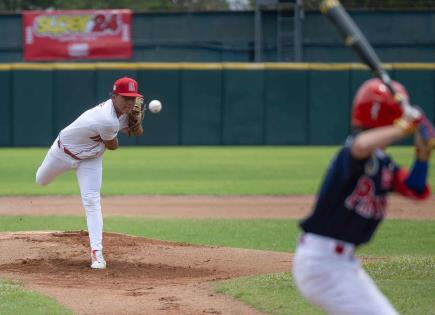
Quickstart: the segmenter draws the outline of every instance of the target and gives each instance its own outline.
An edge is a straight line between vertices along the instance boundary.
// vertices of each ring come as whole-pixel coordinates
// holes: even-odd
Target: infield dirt
[[[209,287],[212,281],[242,276],[285,271],[290,271],[292,255],[287,253],[195,245],[153,240],[112,233],[104,233],[105,254],[108,264],[107,270],[90,270],[89,265],[88,238],[86,231],[66,232],[32,232],[0,233],[0,278],[23,280],[26,288],[46,294],[54,298],[77,314],[244,314],[261,314],[249,306],[216,293]],[[280,197],[109,197],[103,198],[103,211],[105,216],[116,215],[125,216],[191,218],[301,218],[309,212],[315,197],[308,196]],[[0,215],[83,215],[79,197],[0,197]],[[394,197],[387,213],[390,218],[435,219],[435,197],[426,202],[418,203]]]

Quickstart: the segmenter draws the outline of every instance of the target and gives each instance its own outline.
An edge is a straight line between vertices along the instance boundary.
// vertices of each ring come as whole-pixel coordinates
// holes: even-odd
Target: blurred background
[[[319,1],[305,0],[141,0],[18,1],[2,0],[0,4],[0,93],[0,146],[44,146],[49,145],[60,130],[86,109],[107,99],[112,83],[117,77],[127,75],[137,79],[147,101],[160,98],[165,108],[159,115],[148,115],[145,120],[145,133],[154,137],[124,138],[123,144],[150,145],[332,145],[342,143],[349,130],[350,107],[355,89],[371,75],[359,62],[353,51],[345,46],[334,28],[317,9]],[[383,62],[387,63],[392,77],[406,85],[410,92],[412,101],[422,107],[430,119],[434,119],[435,19],[435,1],[407,1],[403,0],[365,1],[341,1],[373,45]],[[98,34],[95,30],[99,20],[103,26]],[[30,127],[24,132],[23,123]],[[91,10],[87,11],[65,11],[61,10]]]
[[[187,61],[192,62],[274,62],[278,61],[319,62],[346,62],[357,61],[352,52],[344,46],[334,30],[325,20],[317,8],[319,1],[311,0],[166,0],[98,0],[94,1],[82,0],[75,1],[61,0],[1,0],[0,5],[0,35],[2,39],[0,46],[0,62],[23,62],[22,10],[120,9],[132,9],[132,33],[133,55],[130,61],[171,62]],[[363,30],[385,62],[435,62],[435,42],[434,29],[435,0],[384,0],[344,0],[343,5],[351,10],[351,14]]]

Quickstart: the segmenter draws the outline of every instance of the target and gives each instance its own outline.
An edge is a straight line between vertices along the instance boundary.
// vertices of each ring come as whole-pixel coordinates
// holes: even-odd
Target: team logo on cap
[[[137,91],[136,90],[134,82],[129,82],[128,87],[129,91],[133,92]]]
[[[113,90],[116,91],[117,87],[116,85],[117,84],[113,85]]]

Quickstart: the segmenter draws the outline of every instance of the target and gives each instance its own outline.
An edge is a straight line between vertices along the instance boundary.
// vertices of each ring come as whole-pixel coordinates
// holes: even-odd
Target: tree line
[[[208,10],[229,10],[229,5],[226,0],[76,0],[72,1],[70,0],[0,0],[0,11],[7,12],[11,11],[16,12],[24,10],[44,10],[48,9],[61,10],[84,9],[122,9],[127,8],[137,12],[148,11],[165,11]]]
[[[0,0],[0,11],[5,12],[18,12],[24,10],[39,10],[52,9],[57,10],[66,9],[113,9],[128,8],[136,12],[159,11],[223,11],[235,8],[253,10],[255,7],[256,0],[73,0]],[[342,4],[348,8],[366,8],[370,9],[389,8],[407,9],[424,8],[435,8],[435,0],[341,0]],[[305,9],[312,10],[318,9],[320,0],[304,0],[303,5]],[[297,0],[277,0],[277,2],[294,2]]]

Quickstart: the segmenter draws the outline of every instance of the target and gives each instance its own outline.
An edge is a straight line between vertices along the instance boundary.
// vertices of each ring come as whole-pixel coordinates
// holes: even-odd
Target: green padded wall
[[[121,145],[330,145],[342,144],[350,130],[350,115],[352,100],[357,89],[364,81],[372,77],[369,71],[353,65],[297,64],[272,65],[232,64],[163,64],[121,64],[113,68],[107,65],[91,64],[74,65],[48,64],[2,66],[0,73],[0,92],[3,97],[0,106],[0,146],[49,146],[60,130],[77,118],[82,112],[109,98],[114,81],[123,75],[136,78],[146,103],[154,99],[162,100],[164,110],[159,114],[146,113],[144,121],[144,135],[140,137],[130,137],[120,134]],[[431,120],[435,120],[435,64],[420,65],[415,68],[408,64],[394,66],[390,72],[393,78],[403,83],[409,90],[413,104],[420,105]],[[411,143],[412,138],[403,143]]]
[[[12,109],[10,104],[12,104],[11,71],[0,71],[0,85],[2,93],[1,92],[0,113],[0,146],[11,146],[13,142],[12,141],[12,126],[11,122],[12,118]]]
[[[54,101],[53,112],[55,124],[54,125],[54,132],[53,136],[56,137],[61,130],[72,122],[85,111],[97,105],[95,94],[96,90],[95,83],[96,83],[94,71],[81,71],[77,70],[73,71],[69,70],[59,70],[54,72]]]
[[[265,140],[266,144],[276,145],[295,144],[306,144],[308,136],[307,128],[308,110],[307,101],[308,85],[307,87],[308,72],[299,70],[295,71],[269,70],[265,72],[266,79],[265,82],[265,98],[264,102],[265,110]]]
[[[181,111],[180,106],[180,75],[178,70],[141,70],[138,74],[138,81],[141,87],[145,102],[148,103],[153,99],[157,99],[161,101],[163,105],[162,111],[158,115],[147,112],[143,121],[144,135],[138,139],[138,144],[157,145],[175,145],[180,144],[181,140],[180,125],[180,115]]]
[[[17,70],[12,77],[12,90],[13,94],[12,111],[13,146],[46,146],[52,143],[53,139],[53,127],[54,123],[53,110],[53,71],[39,71]]]
[[[325,145],[344,142],[349,130],[350,104],[351,100],[349,92],[349,84],[350,78],[349,71],[311,71],[309,79],[309,98],[308,102],[309,110],[309,128],[308,144],[317,145]]]
[[[201,71],[186,70],[181,73],[181,95],[182,105],[181,120],[182,124],[181,129],[181,144],[190,145],[219,145],[222,141],[222,72],[214,70],[199,70]]]
[[[264,100],[264,84],[263,79],[264,75],[264,71],[252,70],[245,71],[237,70],[224,70],[224,79],[223,96],[224,100],[223,119],[223,138],[222,143],[225,145],[234,145],[238,144],[249,145],[255,145],[264,144],[263,128],[264,122],[263,104]]]

